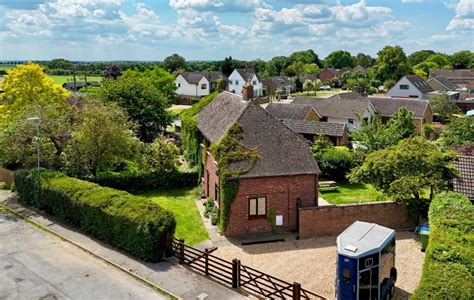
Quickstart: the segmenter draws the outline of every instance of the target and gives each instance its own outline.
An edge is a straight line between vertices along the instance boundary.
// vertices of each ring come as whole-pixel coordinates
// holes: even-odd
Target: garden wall
[[[391,228],[396,230],[413,229],[416,223],[414,219],[409,217],[405,206],[394,202],[376,202],[372,203],[343,205],[333,205],[313,207],[303,207],[299,208],[299,234],[301,238],[307,238],[325,236],[333,236],[338,235],[355,221],[362,221],[374,223]]]
[[[3,182],[7,184],[8,185],[10,185],[14,183],[14,172],[10,170],[0,167],[0,182]]]

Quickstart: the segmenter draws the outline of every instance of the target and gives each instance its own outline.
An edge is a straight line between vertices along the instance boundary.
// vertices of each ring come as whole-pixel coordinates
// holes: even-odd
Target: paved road
[[[12,216],[0,211],[0,299],[164,299],[163,296],[120,271],[106,264],[74,246],[38,229],[27,223]]]

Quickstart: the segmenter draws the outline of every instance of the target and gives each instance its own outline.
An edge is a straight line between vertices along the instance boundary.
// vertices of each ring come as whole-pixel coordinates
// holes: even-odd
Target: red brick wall
[[[301,238],[306,238],[324,236],[333,236],[338,235],[355,221],[362,221],[376,223],[383,226],[398,230],[407,229],[411,229],[415,227],[414,220],[408,217],[405,206],[392,202],[379,202],[377,203],[372,203],[348,205],[329,206],[325,206],[304,208],[300,208],[299,212],[300,216],[299,233]]]
[[[247,179],[240,179],[239,190],[232,204],[230,217],[226,232],[226,236],[237,236],[251,233],[270,232],[271,228],[266,218],[256,219],[248,219],[249,203],[248,198],[258,196],[267,196],[267,214],[270,208],[276,209],[276,215],[283,215],[283,226],[277,228],[280,231],[288,231],[296,229],[297,223],[297,199],[301,198],[301,206],[314,206],[317,198],[317,193],[316,188],[318,179],[316,175],[299,175],[297,176],[274,177]]]
[[[319,78],[323,84],[328,83],[334,76],[334,74],[330,71],[326,69],[322,69],[319,75]]]
[[[208,152],[205,158],[204,165],[203,175],[202,180],[202,188],[207,197],[211,197],[215,200],[217,201],[218,199],[215,192],[215,187],[216,183],[219,187],[220,185],[219,178],[216,174],[218,170],[218,165],[213,156]],[[209,190],[207,190],[207,176],[206,174],[208,170],[209,172]],[[204,161],[204,156],[203,159]]]

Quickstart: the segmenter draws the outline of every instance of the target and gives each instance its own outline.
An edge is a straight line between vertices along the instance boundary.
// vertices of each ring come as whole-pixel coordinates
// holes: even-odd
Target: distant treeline
[[[36,63],[43,65],[47,73],[51,75],[71,75],[75,73],[79,75],[102,76],[107,67],[112,64],[118,66],[121,70],[134,69],[142,71],[158,66],[170,72],[183,71],[220,71],[228,76],[236,68],[252,68],[262,77],[284,75],[293,77],[305,74],[318,74],[321,68],[349,69],[359,66],[370,69],[392,73],[396,76],[411,73],[426,77],[431,69],[455,69],[474,68],[474,53],[468,50],[460,51],[450,55],[429,50],[422,50],[414,52],[407,56],[400,46],[386,46],[378,52],[376,59],[364,53],[353,55],[347,51],[340,50],[334,51],[321,60],[316,52],[310,49],[305,51],[297,51],[288,56],[277,56],[267,61],[259,59],[247,61],[235,59],[229,56],[223,60],[207,61],[188,61],[178,54],[174,54],[161,61],[144,62],[140,61],[90,62],[71,61],[64,59],[54,59],[50,61],[37,61]],[[391,63],[385,59],[392,57],[404,70],[390,70],[391,66],[383,65]],[[400,77],[389,78],[375,74],[373,77],[383,82],[388,79],[396,80]],[[3,64],[14,65],[23,62],[13,61],[4,61]]]

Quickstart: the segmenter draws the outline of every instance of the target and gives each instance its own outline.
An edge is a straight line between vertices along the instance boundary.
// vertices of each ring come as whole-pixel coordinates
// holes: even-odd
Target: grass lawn
[[[317,91],[316,93],[312,92],[303,92],[293,93],[292,96],[302,96],[318,98],[321,97],[326,97],[341,93],[345,92],[349,92],[346,90],[338,89],[334,89],[330,91]]]
[[[177,224],[175,236],[186,240],[186,244],[195,245],[209,238],[195,203],[197,188],[184,188],[182,189],[171,189],[151,191],[139,194],[141,196],[145,197],[167,209],[173,212],[175,216]]]
[[[320,192],[320,196],[328,202],[332,204],[347,204],[367,202],[382,201],[388,200],[382,193],[376,190],[369,184],[364,184],[338,183],[337,185],[338,189],[334,191],[326,191]]]
[[[49,77],[53,78],[54,82],[55,83],[61,85],[66,82],[74,80],[72,76],[63,75],[65,76],[59,75],[52,75]],[[87,78],[88,82],[93,81],[99,81],[99,83],[102,79],[102,77],[100,76],[88,76]],[[82,76],[76,76],[76,80],[79,81],[83,81]]]

